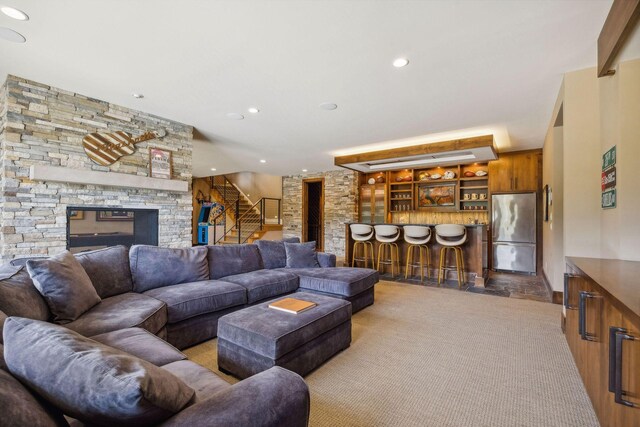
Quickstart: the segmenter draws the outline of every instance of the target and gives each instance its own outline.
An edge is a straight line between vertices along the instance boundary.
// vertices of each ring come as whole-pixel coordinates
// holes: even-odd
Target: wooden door
[[[513,156],[509,154],[500,154],[498,160],[496,160],[489,162],[488,170],[489,174],[489,188],[491,193],[509,192],[513,191]]]
[[[512,160],[513,176],[513,191],[537,191],[539,178],[538,176],[539,164],[539,152],[529,152],[527,153],[520,153],[511,156]]]

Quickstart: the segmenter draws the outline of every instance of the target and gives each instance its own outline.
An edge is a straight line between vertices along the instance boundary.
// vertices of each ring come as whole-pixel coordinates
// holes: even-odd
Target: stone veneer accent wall
[[[13,76],[9,76],[0,90],[0,142],[2,150],[0,161],[0,208],[2,212],[0,229],[1,259],[5,260],[32,254],[54,254],[64,250],[66,243],[66,206],[154,208],[159,210],[159,245],[170,247],[191,247],[192,127],[148,114]],[[124,173],[141,176],[149,176],[149,147],[157,147],[172,151],[173,163],[173,178],[189,182],[189,193],[174,193],[144,189],[134,189],[35,181],[29,180],[29,167],[35,164],[62,166],[74,169]],[[92,163],[82,149],[82,138],[87,133],[123,130],[135,136],[159,128],[166,128],[167,136],[163,139],[144,142],[136,145],[137,150],[133,155],[124,157],[109,168]]]
[[[324,250],[339,256],[344,256],[345,239],[345,223],[358,220],[358,173],[346,170],[337,170],[327,172],[303,174],[283,177],[283,237],[301,237],[302,229],[302,183],[304,179],[324,178]]]

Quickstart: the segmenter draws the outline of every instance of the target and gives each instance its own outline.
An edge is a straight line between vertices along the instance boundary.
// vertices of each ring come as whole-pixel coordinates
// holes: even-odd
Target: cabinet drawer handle
[[[563,301],[565,309],[574,310],[578,308],[569,304],[569,280],[572,278],[580,277],[578,276],[567,273],[565,273],[564,276],[564,284]]]
[[[592,293],[585,291],[580,291],[579,298],[579,332],[581,339],[589,341],[597,341],[597,337],[593,334],[587,332],[586,327],[586,303],[587,299],[597,298],[597,294]]]
[[[609,329],[609,381],[608,390],[613,393],[615,390],[616,358],[616,337],[617,333],[625,333],[628,331],[624,328],[612,326]]]
[[[619,332],[615,334],[615,350],[616,354],[614,386],[615,402],[616,403],[629,407],[640,407],[636,404],[623,398],[627,393],[622,390],[622,383],[623,343],[625,340],[632,341],[636,339],[635,337],[623,332]]]

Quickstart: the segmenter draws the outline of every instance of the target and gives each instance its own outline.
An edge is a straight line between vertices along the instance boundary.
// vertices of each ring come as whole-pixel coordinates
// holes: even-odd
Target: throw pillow
[[[317,259],[317,255],[315,250],[316,242],[312,241],[313,242],[297,243],[290,243],[286,242],[284,243],[286,254],[286,268],[313,268],[320,267]]]
[[[286,267],[286,252],[284,244],[286,242],[295,243],[299,243],[299,238],[284,238],[286,239],[276,241],[264,240],[258,240],[254,242],[258,248],[264,264],[264,269],[269,269],[282,268]]]
[[[54,317],[54,321],[58,323],[67,323],[75,320],[95,305],[101,301],[89,277],[79,262],[69,251],[48,258],[40,259],[32,259],[27,262],[27,269],[36,288],[44,298]]]
[[[6,363],[10,372],[24,384],[68,415],[88,424],[105,426],[126,425],[147,426],[159,423],[181,410],[193,400],[195,391],[171,373],[146,361],[92,340],[61,326],[25,318],[11,317],[5,322],[4,333],[5,345],[4,350]]]

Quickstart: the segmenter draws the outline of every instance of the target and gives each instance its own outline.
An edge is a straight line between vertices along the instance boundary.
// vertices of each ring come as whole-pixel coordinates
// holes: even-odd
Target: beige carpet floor
[[[583,427],[599,425],[560,328],[560,305],[390,282],[381,282],[376,288],[376,303],[353,316],[353,339],[351,347],[337,355],[305,378],[311,390],[311,426],[534,426]],[[217,371],[215,339],[185,351],[190,358],[232,382],[236,380]]]

